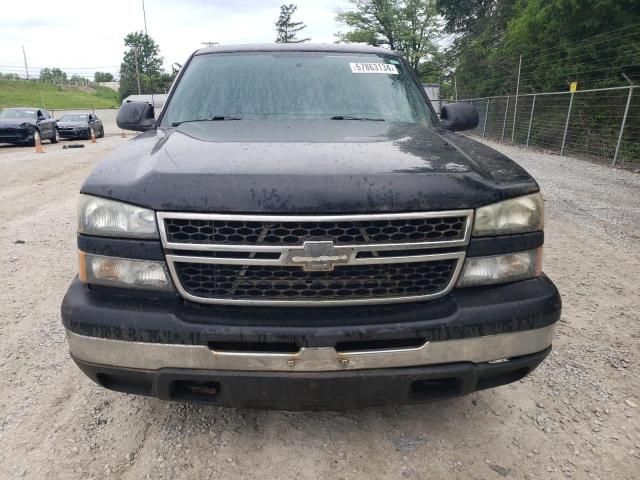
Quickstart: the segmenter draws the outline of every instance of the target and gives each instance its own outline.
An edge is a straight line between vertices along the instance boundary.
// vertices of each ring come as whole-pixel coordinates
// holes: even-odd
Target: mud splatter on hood
[[[177,128],[150,132],[139,136],[116,150],[99,165],[82,188],[83,192],[117,199],[159,210],[229,212],[327,213],[432,210],[475,207],[539,190],[537,184],[523,169],[503,155],[464,137],[422,126],[378,122],[340,121],[259,122],[242,120],[230,122],[211,122],[184,124]]]

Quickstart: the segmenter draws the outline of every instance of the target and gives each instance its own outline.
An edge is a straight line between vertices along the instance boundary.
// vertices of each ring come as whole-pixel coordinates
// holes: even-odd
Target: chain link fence
[[[486,138],[585,159],[608,162],[613,165],[640,166],[640,87],[628,86],[586,90],[574,92],[560,92],[497,96],[458,100],[475,104],[480,116],[479,126],[470,133]]]

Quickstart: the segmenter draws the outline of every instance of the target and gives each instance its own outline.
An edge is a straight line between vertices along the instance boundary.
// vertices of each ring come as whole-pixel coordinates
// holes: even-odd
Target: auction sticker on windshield
[[[395,65],[388,64],[382,63],[350,63],[352,73],[369,73],[390,74],[397,75],[398,71]]]

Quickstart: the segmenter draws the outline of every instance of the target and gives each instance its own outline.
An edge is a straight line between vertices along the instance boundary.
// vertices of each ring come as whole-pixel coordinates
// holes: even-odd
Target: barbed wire
[[[593,42],[595,38],[606,37],[600,42],[595,41],[594,44],[623,39],[628,36],[632,36],[640,34],[640,32],[634,32],[616,37],[616,34],[627,31],[631,29],[640,29],[640,23],[636,23],[628,26],[615,29],[605,33],[601,33],[591,36],[589,36],[571,43],[564,43],[545,49],[534,50],[525,56],[532,56],[539,57],[546,52],[564,49],[571,47],[580,46],[584,43]]]
[[[462,71],[455,60],[446,78],[457,85],[458,97],[463,96],[467,97],[509,94],[516,94],[518,82],[518,69],[522,58],[519,76],[520,92],[537,91],[545,90],[551,85],[556,91],[564,85],[568,88],[571,82],[578,81],[586,88],[594,88],[604,86],[628,85],[627,77],[633,79],[640,79],[640,24],[634,24],[604,33],[594,35],[568,43],[519,55],[510,54],[500,57],[490,53],[477,67],[477,73],[473,75],[473,67],[468,64],[462,66]]]

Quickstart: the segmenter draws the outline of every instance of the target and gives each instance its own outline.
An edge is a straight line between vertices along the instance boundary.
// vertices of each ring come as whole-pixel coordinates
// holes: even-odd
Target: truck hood
[[[26,123],[32,125],[36,123],[34,119],[26,118],[9,118],[5,119],[0,119],[0,127],[12,127],[17,128]]]
[[[333,213],[390,212],[474,208],[504,199],[538,191],[538,186],[528,173],[505,156],[469,138],[423,126],[347,120],[291,121],[238,121],[184,123],[176,128],[160,129],[137,136],[113,152],[99,164],[82,187],[82,192],[119,200],[156,210],[195,212],[291,213]]]

